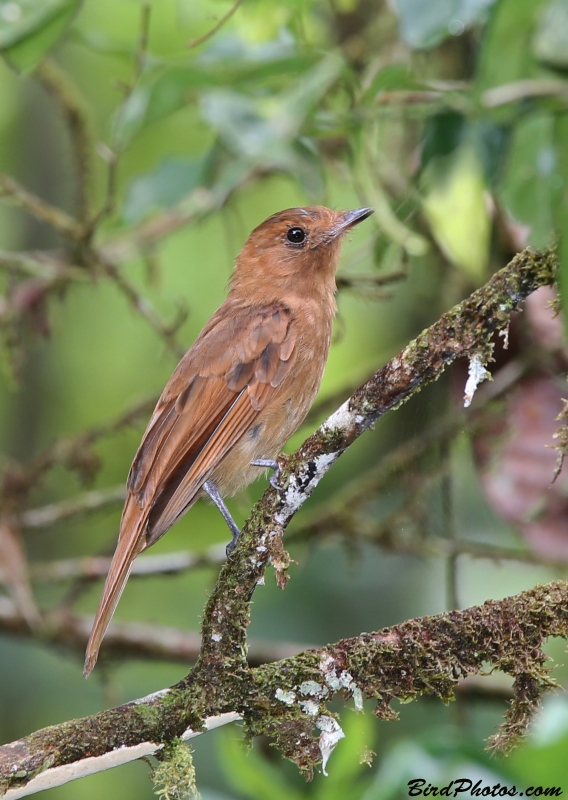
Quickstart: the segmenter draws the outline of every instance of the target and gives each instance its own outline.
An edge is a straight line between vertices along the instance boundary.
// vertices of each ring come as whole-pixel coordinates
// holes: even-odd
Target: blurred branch
[[[90,279],[83,269],[66,263],[48,252],[40,251],[10,251],[0,250],[0,267],[32,277],[42,279],[53,284],[63,284],[75,281],[85,282]]]
[[[156,397],[141,402],[108,424],[96,426],[75,436],[65,437],[56,440],[37,455],[25,466],[9,461],[0,474],[0,504],[8,503],[12,512],[17,515],[26,500],[30,490],[38,485],[47,471],[57,464],[61,464],[74,471],[85,481],[91,480],[99,467],[99,460],[90,447],[99,439],[133,424],[138,420],[146,416],[153,408],[156,402]],[[23,513],[28,515],[28,521],[35,521],[44,517],[48,519],[61,513],[62,517],[88,511],[93,496],[88,496],[81,499],[75,499],[58,504],[52,504],[44,509],[31,510]],[[67,503],[75,506],[71,512]]]
[[[115,263],[129,260],[138,257],[147,247],[172,234],[184,226],[198,222],[224,207],[235,192],[249,183],[268,174],[266,170],[251,168],[234,184],[212,188],[201,187],[193,191],[191,195],[177,205],[155,216],[133,228],[132,232],[118,236],[105,243],[100,249],[101,255]]]
[[[338,275],[336,281],[338,290],[349,289],[358,292],[363,296],[369,298],[369,289],[374,289],[394,283],[406,280],[408,276],[407,272],[403,270],[399,270],[383,275]]]
[[[36,71],[37,76],[60,108],[69,133],[75,165],[76,179],[77,215],[80,222],[85,223],[89,215],[88,193],[91,168],[92,147],[86,108],[76,88],[72,83],[69,77],[56,63],[52,58],[47,58],[40,63]]]
[[[126,486],[122,484],[107,489],[90,491],[73,498],[23,512],[18,519],[23,528],[44,528],[73,517],[101,509],[111,505],[123,503],[126,496]]]
[[[242,0],[237,0],[229,10],[217,23],[210,31],[200,37],[190,40],[187,44],[187,48],[194,48],[204,43],[214,36],[233,15],[241,4]]]
[[[177,316],[172,324],[168,325],[163,321],[148,299],[142,296],[136,289],[124,276],[118,267],[108,260],[101,260],[101,265],[108,276],[127,299],[132,307],[143,317],[147,320],[155,331],[164,341],[167,346],[177,358],[181,358],[188,349],[178,342],[177,333],[179,329],[187,319],[187,309],[179,308]]]
[[[85,229],[79,222],[62,210],[47,203],[36,195],[30,192],[23,187],[14,179],[4,174],[0,174],[0,197],[7,197],[26,210],[37,219],[48,224],[60,233],[74,241],[80,240],[84,237]]]
[[[110,216],[114,213],[116,201],[118,162],[121,150],[114,141],[111,147],[104,144],[99,145],[99,154],[107,164],[107,178],[106,195],[102,207],[89,223],[88,228],[91,236],[103,220]],[[140,26],[134,62],[133,76],[124,88],[124,96],[121,104],[116,113],[117,119],[121,115],[136,86],[144,70],[147,57],[151,12],[151,4],[143,2],[140,9]]]
[[[557,97],[568,101],[568,85],[565,80],[549,78],[535,78],[516,81],[486,90],[481,96],[481,104],[489,108],[493,108],[510,103],[534,97]]]
[[[195,553],[184,551],[142,556],[134,562],[131,573],[131,577],[138,577],[175,574],[199,567],[206,567],[222,563],[226,559],[225,544],[223,543],[208,548],[202,553]],[[31,568],[31,573],[33,577],[41,581],[60,581],[72,578],[106,578],[112,557],[103,556],[95,557],[91,556],[82,558],[66,559],[36,563]]]
[[[568,636],[568,586],[558,581],[499,601],[489,601],[478,607],[413,620],[305,652],[286,659],[248,670],[240,675],[220,674],[201,661],[188,677],[169,689],[85,718],[55,725],[0,747],[0,789],[12,800],[161,751],[164,744],[177,738],[188,739],[222,724],[243,718],[250,734],[266,732],[308,773],[323,756],[326,760],[343,732],[326,707],[336,694],[360,707],[364,696],[377,699],[376,715],[390,721],[398,716],[389,704],[395,699],[407,702],[424,695],[451,701],[462,677],[487,674],[487,665],[514,677],[514,696],[508,708],[506,725],[492,740],[492,747],[509,748],[524,731],[542,693],[553,687],[542,646],[550,636]]]
[[[200,652],[201,638],[198,632],[187,631],[165,626],[140,623],[121,622],[114,620],[109,627],[105,640],[105,660],[139,659],[178,662],[186,665],[196,661]],[[93,623],[93,616],[77,616],[70,614],[47,614],[45,618],[45,629],[41,637],[42,641],[51,645],[68,649],[82,659]],[[249,645],[248,662],[252,667],[294,656],[306,648],[306,644],[281,641],[252,640]],[[29,622],[8,598],[0,597],[0,630],[11,636],[28,639],[38,636],[30,628]]]

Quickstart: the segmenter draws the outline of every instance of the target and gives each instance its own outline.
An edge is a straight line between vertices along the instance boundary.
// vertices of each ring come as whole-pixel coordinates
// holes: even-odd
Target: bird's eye
[[[286,237],[288,242],[295,245],[300,244],[304,242],[306,237],[306,233],[304,229],[300,227],[293,227],[288,230]]]

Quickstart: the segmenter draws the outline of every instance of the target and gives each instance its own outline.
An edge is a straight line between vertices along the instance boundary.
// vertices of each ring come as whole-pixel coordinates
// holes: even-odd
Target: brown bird
[[[237,259],[227,299],[214,314],[177,367],[161,395],[136,454],[127,481],[128,493],[122,516],[119,537],[87,648],[84,673],[87,678],[96,663],[100,644],[125,585],[135,557],[157,541],[205,493],[221,511],[234,536],[226,551],[230,554],[240,533],[222,499],[249,485],[267,467],[274,469],[272,484],[279,468],[274,459],[290,436],[300,427],[318,391],[328,355],[335,311],[335,274],[344,233],[373,213],[370,207],[337,213],[325,207],[289,208],[268,218],[252,232]]]

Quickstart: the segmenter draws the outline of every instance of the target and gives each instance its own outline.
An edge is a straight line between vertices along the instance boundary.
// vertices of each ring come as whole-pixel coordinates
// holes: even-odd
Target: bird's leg
[[[273,474],[270,476],[269,481],[270,484],[276,491],[282,488],[279,483],[281,468],[277,461],[269,459],[257,459],[249,462],[254,466],[269,468],[273,470]]]
[[[239,528],[233,519],[216,486],[210,479],[204,483],[202,487],[219,510],[226,522],[232,534],[232,539],[226,547],[226,553],[229,558],[236,545],[241,532]]]

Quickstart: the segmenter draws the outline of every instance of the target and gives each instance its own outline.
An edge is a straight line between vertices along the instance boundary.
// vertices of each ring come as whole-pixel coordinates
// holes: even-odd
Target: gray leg
[[[233,519],[216,486],[210,479],[204,483],[202,487],[219,510],[226,522],[232,534],[232,539],[226,548],[226,555],[230,556],[236,545],[240,534],[240,530]]]
[[[277,490],[281,489],[279,481],[281,470],[280,466],[277,461],[268,459],[258,459],[251,461],[251,465],[273,469],[273,474],[269,477],[269,482],[272,487]]]

